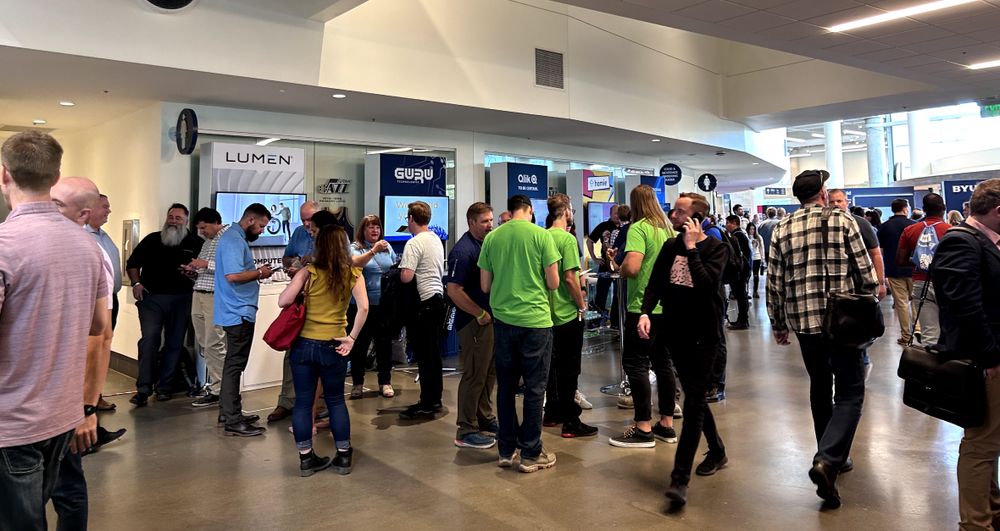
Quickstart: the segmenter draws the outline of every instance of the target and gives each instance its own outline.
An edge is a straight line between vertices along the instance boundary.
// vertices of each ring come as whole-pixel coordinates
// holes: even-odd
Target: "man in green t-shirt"
[[[574,400],[581,368],[584,324],[583,315],[587,307],[582,293],[579,279],[580,263],[576,238],[567,231],[573,220],[573,210],[569,197],[560,193],[548,198],[547,205],[552,224],[548,230],[559,255],[558,270],[562,280],[558,289],[549,293],[553,326],[553,342],[543,422],[544,427],[562,424],[561,434],[562,438],[571,438],[597,435],[597,427],[588,426],[580,421],[581,408]]]
[[[609,443],[613,446],[627,448],[653,448],[657,439],[669,443],[677,443],[677,436],[672,424],[675,407],[676,382],[670,357],[662,338],[657,338],[655,332],[661,328],[662,308],[658,304],[652,312],[653,331],[648,339],[639,338],[637,327],[641,313],[642,297],[650,278],[654,264],[666,240],[677,235],[666,218],[653,189],[647,185],[641,185],[632,190],[630,199],[633,222],[628,231],[625,247],[625,258],[620,269],[622,277],[628,278],[626,293],[626,317],[624,322],[622,364],[628,379],[634,406],[634,425],[628,428],[623,435],[610,438]],[[650,367],[656,373],[660,419],[656,424],[652,424],[651,387],[649,376]]]
[[[543,401],[551,356],[553,323],[549,307],[548,292],[559,287],[558,262],[560,258],[550,234],[532,222],[533,210],[530,199],[523,195],[516,195],[507,200],[512,219],[488,234],[483,243],[478,263],[481,270],[482,291],[490,295],[489,303],[493,311],[496,361],[499,467],[513,467],[515,451],[520,450],[520,472],[531,472],[555,466],[556,454],[544,451],[541,439]],[[515,405],[515,394],[522,377],[525,385],[522,420],[519,425]]]

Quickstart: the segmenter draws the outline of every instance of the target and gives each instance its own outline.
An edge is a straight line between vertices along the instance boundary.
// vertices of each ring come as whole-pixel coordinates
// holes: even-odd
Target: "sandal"
[[[381,385],[381,396],[385,398],[393,398],[395,395],[393,387],[389,384]]]

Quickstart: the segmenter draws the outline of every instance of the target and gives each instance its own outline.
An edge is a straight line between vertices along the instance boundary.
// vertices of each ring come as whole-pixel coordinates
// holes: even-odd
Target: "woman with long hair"
[[[764,243],[762,237],[758,232],[757,226],[753,223],[747,225],[747,234],[750,240],[751,245],[753,284],[753,298],[759,298],[759,279],[763,272]]]
[[[299,336],[292,345],[289,357],[296,397],[292,415],[293,432],[300,459],[300,474],[304,477],[331,466],[341,475],[351,473],[353,449],[350,440],[350,420],[343,394],[339,391],[344,385],[349,355],[359,332],[363,328],[368,312],[367,291],[363,282],[357,282],[360,271],[352,267],[344,230],[335,224],[320,228],[316,237],[314,261],[299,271],[279,297],[279,307],[289,307],[301,293],[304,297],[305,311],[305,323]],[[323,393],[330,416],[330,426],[337,449],[336,455],[333,459],[316,455],[312,448],[313,430],[313,406],[318,379],[329,392]],[[347,333],[347,308],[352,294],[359,308],[351,332]]]
[[[624,345],[622,363],[630,382],[632,403],[634,407],[634,424],[621,435],[610,438],[609,443],[615,447],[634,448],[654,447],[656,438],[668,443],[678,442],[673,424],[676,384],[671,361],[662,341],[656,341],[656,332],[662,325],[662,309],[658,304],[650,317],[654,323],[648,340],[640,339],[637,328],[641,312],[643,294],[649,281],[654,264],[665,242],[676,234],[667,219],[652,187],[640,184],[630,193],[631,220],[624,247],[625,255],[620,271],[622,277],[627,278],[625,298],[626,314],[623,333]],[[651,392],[649,373],[651,366],[657,377],[659,410],[660,416],[658,422],[652,423]],[[628,402],[620,399],[619,406],[628,407]]]
[[[947,213],[947,222],[952,226],[956,226],[960,225],[964,222],[964,218],[961,212],[956,210],[952,210]]]
[[[394,391],[391,384],[392,357],[390,337],[379,330],[381,323],[379,306],[381,290],[381,276],[396,262],[396,255],[393,249],[382,237],[382,224],[378,215],[368,215],[361,219],[351,250],[354,267],[363,267],[363,275],[368,297],[369,309],[368,317],[355,342],[350,355],[353,385],[350,398],[359,399],[363,397],[363,388],[369,348],[374,338],[380,395],[386,398],[394,398]],[[352,301],[348,309],[348,321],[353,322],[358,311],[357,305]]]

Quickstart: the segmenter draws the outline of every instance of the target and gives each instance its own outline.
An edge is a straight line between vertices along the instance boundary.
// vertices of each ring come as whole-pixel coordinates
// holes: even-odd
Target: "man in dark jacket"
[[[909,202],[905,199],[899,198],[892,201],[891,208],[894,215],[880,227],[877,232],[878,239],[884,261],[884,270],[889,290],[893,298],[893,307],[900,326],[901,336],[898,343],[904,345],[909,343],[912,317],[911,296],[913,285],[912,268],[898,265],[896,255],[902,234],[906,227],[917,223],[909,218]]]
[[[741,265],[739,278],[729,285],[737,304],[738,314],[736,321],[730,324],[729,329],[734,330],[749,330],[748,318],[749,308],[749,300],[747,292],[747,281],[750,275],[751,267],[751,251],[749,238],[746,233],[741,227],[740,217],[736,215],[729,215],[726,220],[726,229],[730,242],[738,256]]]
[[[675,506],[686,504],[691,471],[701,434],[705,433],[709,451],[704,461],[699,464],[695,472],[702,476],[712,475],[728,463],[725,449],[706,399],[706,392],[711,383],[713,365],[723,333],[721,323],[725,301],[721,290],[723,270],[728,260],[728,248],[719,240],[706,236],[699,222],[707,216],[709,206],[703,195],[683,192],[676,202],[670,216],[674,229],[684,234],[665,243],[654,265],[650,280],[644,293],[638,327],[639,337],[648,338],[650,331],[650,314],[658,303],[662,305],[664,329],[657,336],[667,342],[668,352],[679,353],[674,363],[685,397],[685,418],[675,457],[670,487],[665,494]]]
[[[997,469],[1000,452],[1000,306],[997,302],[1000,298],[1000,179],[991,179],[978,184],[970,202],[970,218],[958,228],[951,229],[940,241],[936,249],[931,270],[931,276],[940,310],[941,337],[940,343],[942,350],[971,357],[986,373],[986,420],[982,426],[967,429],[960,445],[958,467],[960,529],[993,529],[1000,518],[991,502],[998,490]]]

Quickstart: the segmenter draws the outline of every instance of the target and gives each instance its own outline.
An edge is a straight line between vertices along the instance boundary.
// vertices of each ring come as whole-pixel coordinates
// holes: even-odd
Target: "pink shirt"
[[[0,226],[0,406],[0,448],[30,444],[45,440],[73,429],[83,421],[83,389],[87,342],[96,299],[110,296],[100,249],[95,240],[61,214],[52,201],[20,204]]]
[[[977,229],[981,232],[1000,250],[1000,234],[999,234],[988,227],[981,223],[973,217],[971,217],[965,221],[969,225]]]

